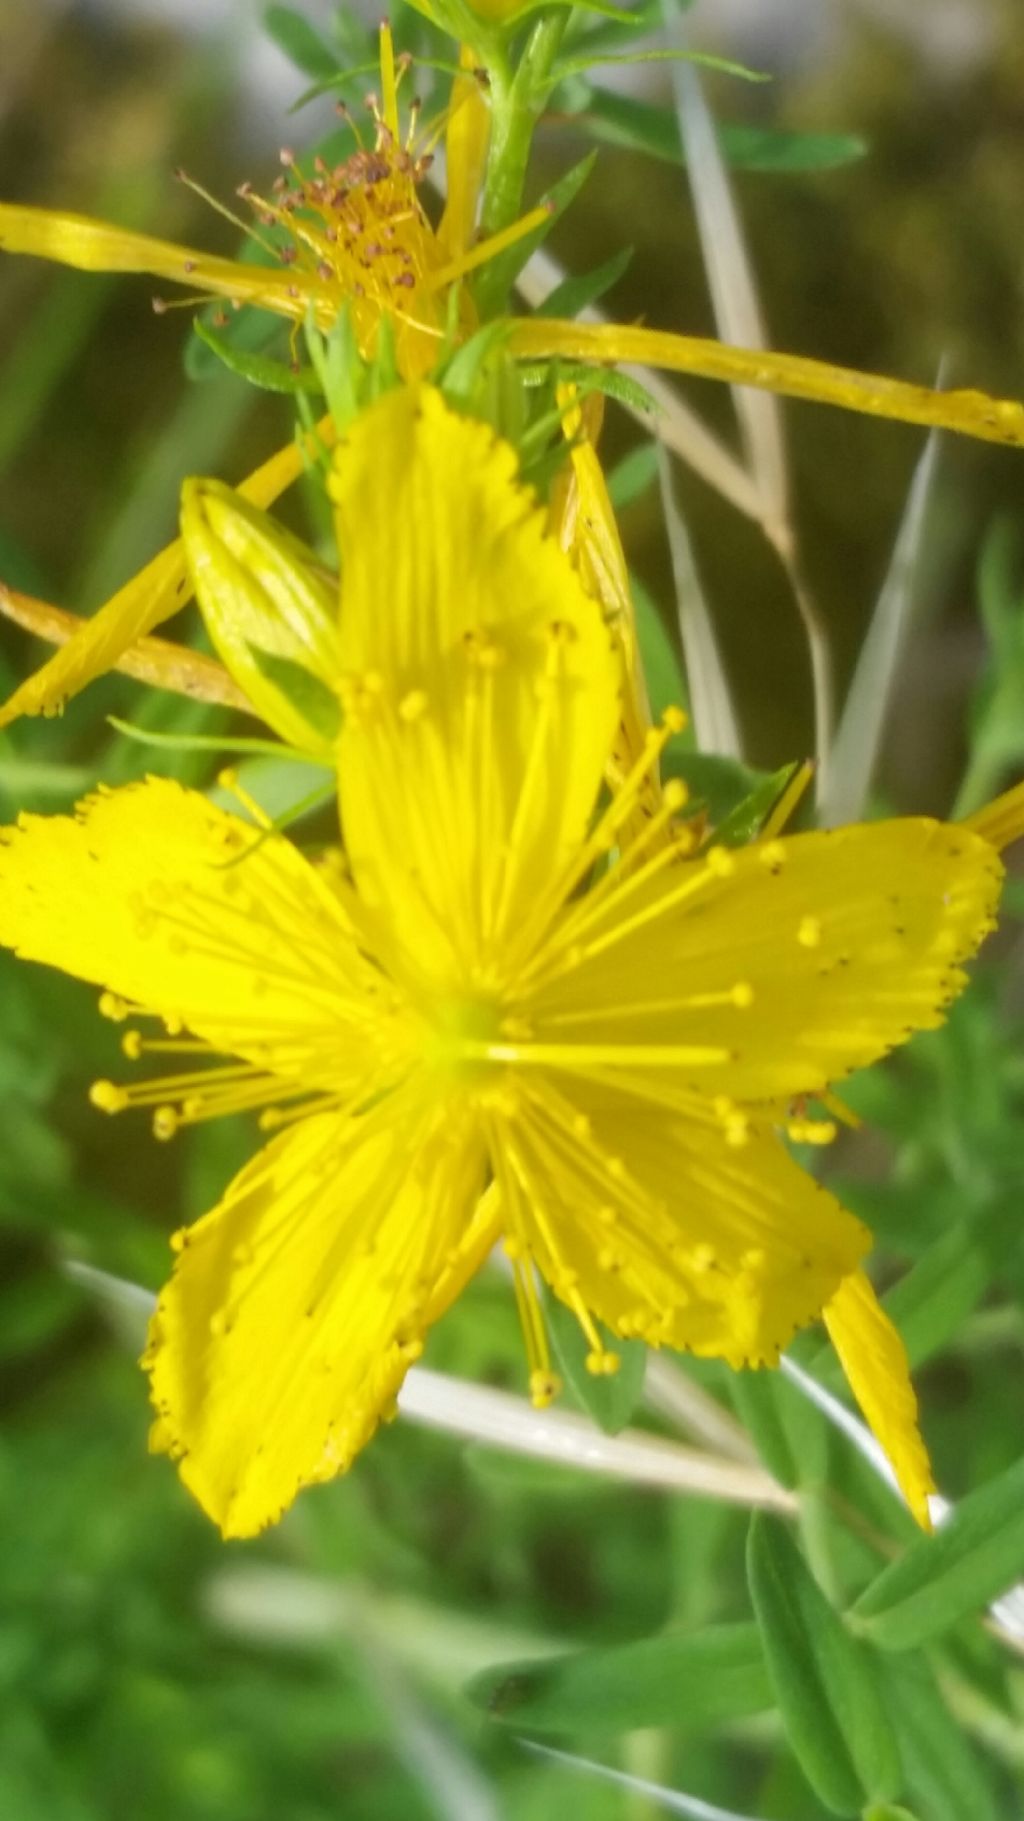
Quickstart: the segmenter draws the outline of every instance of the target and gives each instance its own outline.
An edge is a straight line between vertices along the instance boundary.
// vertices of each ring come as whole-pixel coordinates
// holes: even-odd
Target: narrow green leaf
[[[665,162],[682,165],[684,158],[675,110],[648,104],[578,80],[565,83],[559,97],[572,112],[577,123],[596,139],[653,156]],[[718,130],[723,157],[732,168],[769,172],[802,172],[840,168],[866,155],[867,143],[858,135],[788,132],[743,125],[721,125]]]
[[[896,1660],[877,1659],[877,1670],[880,1690],[900,1743],[909,1797],[927,1821],[997,1821],[1005,1812],[996,1802],[986,1768],[974,1753],[962,1729],[945,1705],[933,1675],[923,1657],[912,1655]]]
[[[618,512],[637,501],[656,482],[658,477],[658,457],[656,445],[650,441],[640,444],[619,461],[607,476],[608,491],[612,504]]]
[[[715,829],[714,840],[715,845],[742,846],[754,839],[760,831],[770,812],[794,777],[798,768],[797,764],[793,763],[763,777],[745,797],[738,803]]]
[[[674,739],[667,747],[662,762],[663,775],[680,777],[688,785],[692,799],[706,805],[712,824],[720,825],[759,788],[764,776],[741,762],[721,755],[686,750]]]
[[[265,30],[293,64],[304,73],[318,79],[324,79],[336,75],[338,59],[322,41],[303,15],[284,5],[271,5],[265,11],[263,21]]]
[[[574,200],[592,173],[597,156],[595,151],[588,154],[559,179],[541,199],[548,210],[547,218],[505,251],[487,263],[477,277],[475,290],[482,314],[486,314],[485,304],[490,300],[500,300],[506,295],[522,268],[547,238],[553,226]]]
[[[774,1372],[749,1370],[730,1373],[728,1380],[729,1394],[737,1415],[752,1439],[765,1466],[780,1483],[793,1490],[799,1485],[801,1477],[779,1408],[778,1395],[782,1382]]]
[[[898,1794],[901,1781],[898,1747],[878,1691],[873,1665],[862,1644],[851,1635],[814,1580],[787,1527],[779,1520],[756,1515],[750,1526],[747,1559],[751,1596],[760,1628],[766,1661],[790,1744],[815,1792],[832,1811],[841,1815],[858,1815],[867,1800],[883,1800]]]
[[[680,660],[654,599],[635,575],[630,575],[630,589],[634,606],[641,659],[653,716],[657,721],[668,707],[675,706],[687,707],[688,698]],[[673,740],[665,755],[679,761],[692,745],[692,734],[687,730],[682,737]],[[677,768],[670,764],[665,767],[667,775],[686,775]]]
[[[586,1369],[586,1357],[591,1348],[573,1312],[552,1296],[547,1303],[547,1320],[561,1370],[580,1404],[605,1433],[617,1434],[630,1422],[642,1397],[647,1350],[642,1342],[606,1338],[606,1346],[620,1358],[619,1370],[615,1374],[597,1376]]]
[[[967,1616],[982,1610],[1024,1572],[1024,1462],[1023,1458],[997,1478],[962,1500],[951,1519],[931,1537],[923,1537],[877,1577],[856,1603],[850,1616],[860,1632],[884,1649],[907,1650],[938,1635]]]
[[[537,311],[537,315],[555,318],[571,318],[603,297],[625,272],[633,256],[633,247],[625,247],[589,273],[570,276],[557,285]]]
[[[200,316],[193,321],[194,332],[202,343],[214,354],[217,360],[237,376],[261,389],[282,394],[306,393],[321,394],[321,384],[314,370],[309,366],[295,370],[281,362],[262,355],[247,352],[209,326]]]
[[[474,1678],[467,1688],[468,1697],[501,1724],[543,1734],[580,1731],[623,1732],[639,1727],[672,1724],[694,1731],[765,1710],[772,1704],[771,1689],[754,1624],[734,1624],[687,1635],[664,1635],[624,1646],[497,1666]]]

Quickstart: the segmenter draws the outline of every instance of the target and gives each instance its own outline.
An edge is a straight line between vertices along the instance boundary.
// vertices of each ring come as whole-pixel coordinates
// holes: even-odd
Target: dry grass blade
[[[669,455],[659,447],[659,473],[662,501],[676,593],[678,617],[695,734],[701,751],[737,758],[742,756],[740,734],[708,607],[703,593],[686,524],[675,495]]]
[[[672,80],[681,137],[684,146],[699,235],[718,334],[722,341],[754,350],[766,349],[768,344],[753,271],[730,178],[719,148],[715,126],[696,69],[684,62],[672,64]],[[792,548],[793,538],[789,518],[789,486],[780,406],[773,396],[740,386],[731,387],[749,470],[759,494],[761,524],[779,553]],[[661,0],[668,41],[673,48],[686,48],[678,0]]]
[[[856,666],[836,735],[823,770],[819,792],[819,810],[824,827],[855,820],[862,814],[882,745],[915,594],[938,456],[938,434],[932,430],[917,463],[889,565]]]
[[[690,1821],[758,1821],[755,1817],[729,1810],[592,1760],[529,1740],[519,1741],[530,1752],[588,1775],[617,1785],[637,1797],[641,1797],[669,1812],[686,1818]]]

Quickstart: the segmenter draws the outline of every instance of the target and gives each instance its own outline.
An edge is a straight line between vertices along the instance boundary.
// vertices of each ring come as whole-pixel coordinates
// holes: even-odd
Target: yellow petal
[[[439,248],[448,260],[456,259],[470,247],[475,234],[479,201],[486,164],[490,132],[490,115],[476,70],[479,61],[472,48],[464,45],[460,51],[460,73],[453,83],[449,104],[445,141],[446,153],[447,201],[438,232]]]
[[[72,213],[0,203],[0,250],[46,258],[74,268],[89,271],[147,274],[167,279],[194,292],[207,292],[259,306],[299,321],[303,318],[309,286],[305,274],[230,260]],[[304,295],[295,294],[301,286]]]
[[[301,1487],[342,1473],[388,1413],[406,1371],[421,1350],[423,1330],[452,1300],[493,1242],[493,1223],[471,1220],[483,1183],[483,1153],[472,1127],[456,1114],[444,1120],[400,1096],[359,1121],[312,1117],[273,1142],[242,1171],[216,1209],[189,1230],[172,1279],[160,1296],[146,1358],[165,1443],[179,1458],[182,1479],[226,1536],[249,1536],[277,1520]]]
[[[775,840],[666,867],[645,883],[642,873],[569,908],[542,964],[547,974],[522,1003],[540,1057],[576,1074],[612,1065],[642,1085],[681,1078],[713,1094],[755,1101],[812,1093],[883,1055],[917,1030],[936,1027],[966,980],[960,965],[990,929],[1003,874],[992,847],[967,830],[921,818],[891,821]]]
[[[545,516],[518,480],[516,456],[487,426],[458,416],[429,388],[391,393],[359,421],[338,453],[334,481],[342,575],[341,627],[344,707],[339,782],[345,842],[362,892],[389,917],[406,950],[431,971],[481,979],[560,860],[576,845],[589,817],[617,719],[617,665],[607,630],[564,554],[545,532]]]
[[[549,1081],[537,1078],[520,1092],[524,1105],[519,1117],[494,1121],[491,1156],[512,1232],[521,1237],[545,1278],[567,1305],[597,1317],[618,1334],[725,1359],[735,1367],[774,1363],[797,1329],[815,1319],[871,1243],[867,1230],[797,1166],[771,1131],[751,1124],[742,1144],[731,1143],[722,1123],[696,1101],[683,1116],[641,1104],[627,1095],[571,1084],[563,1096]]]
[[[935,1489],[929,1458],[918,1425],[918,1405],[911,1382],[905,1347],[896,1329],[883,1310],[868,1279],[859,1269],[844,1280],[823,1311],[824,1321],[851,1388],[868,1423],[889,1460],[911,1512],[923,1529],[932,1529],[927,1499]]]
[[[554,358],[637,363],[810,400],[874,416],[952,431],[981,439],[1017,446],[1024,445],[1024,404],[971,390],[937,391],[879,375],[847,369],[807,357],[739,349],[708,339],[686,336],[630,325],[592,324],[535,318],[515,320],[507,345],[512,353],[533,359]]]
[[[196,595],[211,637],[222,660],[255,709],[285,742],[308,752],[333,756],[337,732],[339,664],[337,625],[337,584],[318,568],[308,548],[237,493],[216,480],[192,480],[183,487],[181,523],[182,536]],[[280,683],[262,658],[283,660],[293,674],[294,685],[289,692],[286,670]],[[313,683],[299,687],[307,676]]]
[[[100,675],[115,667],[124,652],[139,639],[175,614],[191,597],[183,544],[179,539],[162,551],[88,620],[70,641],[13,693],[0,710],[0,728],[25,715],[53,712]],[[316,438],[331,444],[335,434],[332,422],[326,418],[306,437],[279,450],[241,483],[238,492],[255,506],[268,507],[304,470],[304,458],[316,447]]]
[[[23,816],[17,827],[0,830],[0,941],[24,956],[62,969],[191,1030],[216,1048],[243,1057],[279,1075],[336,1093],[355,1087],[366,1073],[378,1030],[386,1047],[385,1025],[365,1008],[380,1005],[378,972],[359,953],[341,902],[291,844],[279,837],[258,841],[258,830],[170,780],[155,780],[87,798],[75,816]]]

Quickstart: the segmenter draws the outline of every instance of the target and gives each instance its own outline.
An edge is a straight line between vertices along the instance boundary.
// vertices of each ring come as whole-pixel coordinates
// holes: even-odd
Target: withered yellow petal
[[[823,1310],[824,1321],[848,1382],[866,1419],[889,1460],[913,1516],[924,1529],[931,1530],[928,1497],[935,1489],[929,1458],[918,1425],[918,1405],[910,1378],[906,1351],[897,1330],[883,1310],[867,1277],[859,1270],[846,1277]]]
[[[465,980],[498,965],[503,940],[582,835],[591,812],[618,714],[618,671],[609,633],[563,552],[546,533],[544,515],[517,476],[517,456],[486,425],[456,415],[436,392],[426,387],[391,393],[361,418],[338,451],[333,481],[342,575],[341,631],[344,709],[339,784],[345,841],[361,891],[386,916],[420,966]]]
[[[550,944],[547,973],[524,998],[523,1009],[537,1044],[561,1069],[582,1073],[617,1052],[617,1068],[655,1085],[660,1075],[743,1101],[819,1093],[831,1082],[877,1059],[918,1030],[935,1027],[966,980],[961,965],[988,932],[1004,874],[992,846],[964,828],[919,818],[799,835],[662,867],[656,878],[626,877],[619,888],[569,906]]]
[[[259,830],[172,781],[153,780],[86,798],[75,816],[23,816],[16,827],[0,830],[0,943],[98,986],[284,1078],[335,1091],[356,1085],[371,1056],[379,1023],[365,1005],[366,986],[380,978],[359,953],[344,907],[300,853],[281,837],[259,840]]]
[[[247,699],[218,662],[206,654],[160,639],[144,637],[126,648],[115,661],[115,669],[147,684],[198,700],[243,710],[248,707]],[[51,645],[63,646],[83,630],[85,622],[78,616],[42,600],[16,592],[0,582],[0,614]]]
[[[52,712],[98,677],[114,667],[129,646],[184,607],[192,596],[183,547],[180,538],[158,554],[83,625],[78,633],[10,696],[0,709],[0,728],[23,716]],[[319,438],[330,444],[334,438],[333,423],[325,418],[308,437],[292,443],[277,452],[239,484],[239,493],[256,507],[267,507],[303,473],[304,459]]]
[[[700,337],[686,336],[633,325],[593,324],[536,318],[515,320],[507,344],[511,352],[531,358],[555,358],[636,363],[827,404],[860,413],[940,429],[1013,446],[1024,446],[1024,403],[996,398],[975,390],[938,391],[880,375],[840,367],[816,359],[779,353],[745,350]]]
[[[495,1122],[491,1158],[510,1219],[554,1291],[569,1306],[597,1317],[616,1333],[724,1359],[735,1368],[775,1363],[796,1330],[814,1320],[867,1250],[871,1238],[861,1224],[798,1167],[771,1131],[750,1121],[740,1144],[697,1098],[682,1114],[589,1083],[568,1085],[564,1095],[540,1079],[522,1087],[519,1115]]]
[[[304,315],[310,287],[304,274],[230,260],[72,213],[0,203],[0,251],[42,257],[85,271],[146,274],[164,278],[188,288],[254,304],[299,321]]]
[[[443,1119],[401,1094],[356,1123],[331,1115],[316,1116],[277,1138],[240,1173],[219,1206],[186,1233],[174,1274],[159,1298],[146,1357],[164,1446],[179,1458],[183,1481],[226,1536],[249,1536],[278,1519],[300,1488],[345,1470],[389,1410],[409,1365],[418,1357],[426,1324],[440,1314],[481,1261],[495,1236],[493,1221],[472,1219],[483,1185],[483,1152],[478,1136],[456,1110]]]
[[[337,622],[337,584],[317,566],[307,547],[236,492],[215,479],[186,481],[182,494],[181,531],[192,581],[208,630],[221,659],[254,708],[286,743],[310,752],[333,756],[337,732],[339,665]],[[313,700],[322,713],[314,715],[308,684],[303,693],[276,678],[265,662],[269,656],[312,678]]]

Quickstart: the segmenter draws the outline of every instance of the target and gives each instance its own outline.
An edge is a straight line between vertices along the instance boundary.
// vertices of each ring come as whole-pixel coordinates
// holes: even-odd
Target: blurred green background
[[[383,1432],[346,1481],[305,1495],[277,1532],[252,1544],[222,1545],[164,1462],[146,1457],[146,1389],[134,1362],[141,1317],[67,1274],[72,1259],[154,1288],[167,1266],[166,1233],[208,1206],[252,1143],[246,1127],[211,1127],[157,1155],[143,1121],[106,1122],[86,1104],[87,1082],[117,1070],[117,1038],[86,989],[3,958],[0,968],[0,1386],[0,1814],[8,1821],[368,1821],[374,1817],[545,1820],[571,1800],[582,1821],[655,1815],[652,1801],[535,1758],[462,1690],[475,1671],[552,1649],[623,1642],[675,1626],[748,1618],[741,1513],[605,1483],[398,1424]],[[773,345],[928,382],[946,356],[952,381],[1024,393],[1020,212],[1024,157],[1024,51],[1016,3],[778,9],[706,3],[696,9],[699,42],[773,70],[772,84],[709,83],[718,118],[740,126],[860,135],[866,153],[834,170],[736,171],[735,178]],[[0,579],[86,613],[173,533],[179,480],[196,469],[239,476],[291,434],[286,404],[223,377],[186,377],[189,312],[153,315],[147,279],[113,281],[13,259],[0,263]],[[1023,1068],[1019,944],[1013,926],[952,1022],[857,1090],[870,1130],[828,1163],[850,1203],[877,1227],[909,1340],[941,1484],[958,1496],[1021,1452]],[[284,111],[305,82],[261,36],[259,10],[240,8],[193,35],[187,12],[5,0],[0,36],[0,189],[5,199],[76,209],[226,251],[233,231],[172,178],[179,164],[223,198],[273,168],[277,146],[329,130],[330,101],[290,119]],[[1020,454],[949,440],[917,569],[914,615],[881,775],[882,798],[902,809],[948,810],[973,747],[991,789],[1024,754]],[[784,411],[805,575],[832,634],[840,679],[850,676],[886,566],[922,438],[915,432],[796,405]],[[683,477],[681,494],[753,761],[774,767],[810,748],[807,657],[786,576],[760,533],[696,479]],[[683,172],[610,144],[555,248],[577,270],[629,242],[636,255],[610,300],[618,313],[700,333],[714,326]],[[690,1725],[685,1711],[645,1731],[565,1725],[555,1741],[646,1778],[781,1821],[823,1813],[784,1745],[776,1716]],[[119,783],[157,762],[105,724],[111,712],[169,731],[219,731],[226,718],[108,679],[71,705],[60,722],[22,724],[0,742],[1,809],[65,809],[96,774]],[[922,1821],[1020,1814],[1024,1676],[976,1626],[954,1641],[943,1664],[943,1692],[976,1748],[928,1779],[928,1745],[914,1771]],[[506,1287],[485,1276],[433,1338],[428,1364],[518,1389],[522,1349]],[[811,1511],[823,1484],[897,1523],[866,1471],[786,1387],[771,1387]],[[631,559],[672,625],[672,586],[656,488],[623,515]],[[838,1586],[864,1579],[867,1544],[831,1525],[825,1510],[818,1546]],[[541,133],[538,185],[586,149],[578,123],[562,116]],[[0,621],[0,683],[6,692],[42,653]],[[691,399],[728,434],[729,397],[695,385]],[[159,754],[160,768],[206,784],[207,759]],[[633,446],[637,430],[610,412],[609,459]],[[728,1404],[729,1376],[706,1369],[699,1378]],[[306,16],[326,32],[333,9],[310,0]],[[972,28],[948,50],[952,16]],[[289,510],[310,530],[301,492]]]

